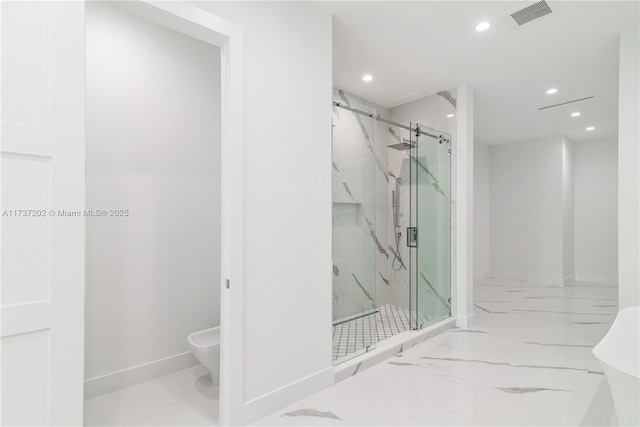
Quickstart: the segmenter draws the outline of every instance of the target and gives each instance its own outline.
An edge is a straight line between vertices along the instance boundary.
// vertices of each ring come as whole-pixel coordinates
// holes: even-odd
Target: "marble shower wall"
[[[409,150],[401,151],[389,149],[389,171],[391,178],[388,188],[388,204],[390,211],[390,219],[388,225],[388,241],[390,253],[389,266],[389,303],[395,305],[409,309],[409,270],[410,266],[409,257],[409,249],[406,243],[406,232],[410,219],[409,209],[410,197],[410,162]],[[394,224],[393,203],[393,194],[396,190],[395,178],[401,181],[399,186],[400,192],[398,200],[398,227]]]
[[[445,179],[437,173],[436,155],[442,155],[442,149],[426,150],[422,149],[418,163],[420,177],[418,190],[421,198],[421,215],[423,224],[433,222],[439,227],[448,227],[443,234],[436,228],[423,226],[419,233],[421,243],[434,246],[427,251],[421,251],[422,256],[419,261],[418,286],[419,310],[440,318],[446,307],[455,278],[450,273],[455,270],[455,177],[456,151],[456,117],[448,118],[447,114],[456,114],[456,92],[454,88],[390,109],[391,119],[400,123],[418,123],[451,135],[451,180],[448,188],[444,188]],[[393,250],[390,249],[388,300],[390,304],[409,308],[410,283],[409,278],[409,249],[406,245],[406,230],[409,225],[410,173],[410,163],[409,151],[400,151],[388,149],[388,168],[390,179],[388,190],[389,221],[388,226],[388,241]],[[401,180],[400,191],[399,227],[394,227],[392,202],[392,195],[396,188],[394,180],[395,176]],[[450,242],[449,254],[443,254],[441,241],[436,246],[437,238],[446,237]],[[399,231],[401,234],[398,246],[399,257],[393,257],[396,250],[396,235]],[[409,138],[408,131],[401,130],[400,138]],[[442,281],[449,282],[448,289],[443,290]],[[451,209],[446,209],[442,202],[451,205]],[[450,265],[443,269],[443,265]],[[449,257],[447,262],[445,255]]]
[[[362,314],[388,303],[388,266],[390,253],[387,238],[388,205],[387,190],[389,184],[387,146],[391,144],[389,126],[372,118],[333,106],[333,299],[333,319],[336,321]],[[360,110],[389,117],[389,110],[338,90],[334,90],[334,100]]]
[[[409,225],[409,152],[387,148],[411,137],[408,131],[338,107],[333,107],[333,296],[334,300],[333,319],[337,321],[365,313],[385,304],[391,304],[409,308],[409,251],[406,245],[406,229]],[[389,110],[339,90],[334,90],[334,100],[358,109],[405,124],[416,122],[451,135],[451,176],[450,191],[446,191],[452,208],[445,224],[450,227],[451,254],[455,254],[455,173],[456,151],[456,118],[447,118],[446,114],[455,113],[456,94],[453,88]],[[437,313],[442,311],[443,301],[448,301],[448,293],[433,291],[424,280],[419,286],[427,293],[420,298],[427,302],[424,308]],[[394,227],[392,193],[395,189],[395,178],[401,178],[400,193],[399,228]],[[425,268],[423,275],[432,283],[436,267],[427,260],[421,263]],[[441,196],[430,181],[425,184],[434,190],[434,196]],[[451,271],[455,271],[455,258],[451,256]],[[396,230],[402,233],[396,246]]]

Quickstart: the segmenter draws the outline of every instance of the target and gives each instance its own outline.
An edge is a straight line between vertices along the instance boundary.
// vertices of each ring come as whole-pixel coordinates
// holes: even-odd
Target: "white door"
[[[2,1],[1,6],[1,162],[1,253],[1,412],[1,425],[82,425],[84,336],[84,217],[59,215],[59,210],[76,211],[84,209],[84,2],[54,2]]]

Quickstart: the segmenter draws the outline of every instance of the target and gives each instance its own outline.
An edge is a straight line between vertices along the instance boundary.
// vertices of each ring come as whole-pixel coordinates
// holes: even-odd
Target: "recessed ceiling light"
[[[454,114],[449,114],[445,117],[450,118],[454,117]]]
[[[546,91],[547,94],[554,94],[558,92],[559,91],[555,88],[551,88]]]
[[[364,81],[367,82],[372,81],[372,76],[369,74],[367,74],[362,77],[363,82]]]
[[[490,23],[486,22],[481,22],[475,27],[476,31],[484,31],[490,28]]]
[[[581,115],[581,113],[579,112],[573,112],[575,113],[571,113],[571,117],[576,117]]]
[[[587,131],[591,131],[595,129],[595,127],[593,126],[588,127],[586,129]]]

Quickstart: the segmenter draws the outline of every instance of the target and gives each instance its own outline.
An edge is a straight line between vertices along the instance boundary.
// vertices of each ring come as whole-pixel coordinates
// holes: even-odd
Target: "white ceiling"
[[[334,86],[388,108],[400,105],[466,82],[475,89],[475,140],[490,145],[540,138],[552,135],[564,135],[575,141],[617,136],[618,68],[618,34],[623,30],[639,23],[639,3],[635,1],[573,1],[549,2],[552,6],[559,5],[559,11],[518,29],[511,26],[502,13],[524,3],[520,1],[368,1],[364,2],[317,2],[318,6],[333,13],[333,64]],[[537,108],[589,96],[595,99],[541,111]],[[475,32],[475,24],[484,20],[491,22],[491,28],[484,32]],[[365,73],[373,74],[374,80],[368,83],[361,81]],[[544,93],[551,87],[557,87],[559,92],[552,96]],[[572,111],[581,111],[581,117],[569,117]],[[588,125],[596,126],[596,131],[586,132]]]

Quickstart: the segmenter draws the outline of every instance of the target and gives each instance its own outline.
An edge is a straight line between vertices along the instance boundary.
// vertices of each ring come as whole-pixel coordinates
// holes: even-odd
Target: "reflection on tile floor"
[[[207,369],[200,365],[195,367],[183,370],[115,392],[85,401],[84,426],[218,426],[218,388],[212,384]]]
[[[584,283],[563,287],[548,286],[529,283],[484,279],[474,286],[476,323],[470,330],[453,329],[414,347],[386,361],[300,401],[259,421],[255,425],[561,425],[610,425],[615,419],[609,388],[600,366],[591,351],[607,332],[617,313],[617,287]]]
[[[410,315],[409,310],[395,305],[388,304],[379,307],[377,311],[369,315],[342,322],[333,327],[333,360],[339,359],[380,341],[411,329],[415,326],[415,314]],[[434,319],[422,313],[418,313],[418,322],[423,326],[432,323]]]

